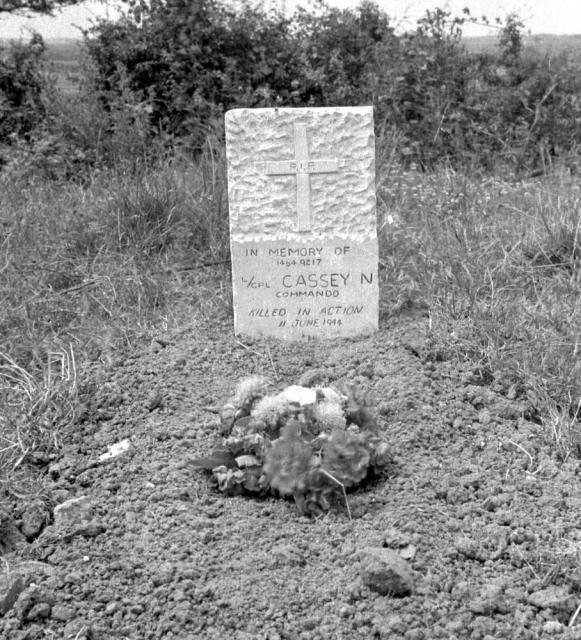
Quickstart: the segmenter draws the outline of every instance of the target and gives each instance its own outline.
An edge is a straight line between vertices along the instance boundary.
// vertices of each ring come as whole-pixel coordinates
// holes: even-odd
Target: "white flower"
[[[232,403],[235,407],[249,407],[258,398],[262,397],[267,391],[270,384],[269,379],[263,376],[251,376],[240,381],[236,388],[236,391]]]
[[[266,396],[258,401],[252,411],[252,417],[266,426],[270,428],[275,428],[280,418],[287,413],[289,402],[280,394],[276,396]]]
[[[346,418],[340,405],[329,401],[324,400],[316,405],[313,415],[322,431],[330,431],[336,429],[346,429]]]
[[[347,400],[346,396],[341,395],[337,390],[331,387],[317,387],[315,390],[317,394],[320,398],[320,395],[324,396],[324,401],[336,404],[340,406]]]
[[[316,392],[314,389],[303,387],[296,385],[292,385],[283,390],[278,396],[283,398],[289,402],[298,404],[302,406],[314,404],[317,399]]]

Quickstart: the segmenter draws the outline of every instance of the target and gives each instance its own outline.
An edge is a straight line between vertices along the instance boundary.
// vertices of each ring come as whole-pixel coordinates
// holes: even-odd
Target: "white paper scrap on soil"
[[[373,333],[378,328],[378,253],[376,223],[375,166],[373,109],[369,107],[334,107],[330,108],[237,109],[226,113],[226,136],[235,333],[255,337],[271,336],[284,339],[349,337]]]
[[[109,446],[107,451],[99,456],[99,461],[103,462],[118,456],[125,452],[129,450],[130,446],[131,446],[130,439],[125,439]]]

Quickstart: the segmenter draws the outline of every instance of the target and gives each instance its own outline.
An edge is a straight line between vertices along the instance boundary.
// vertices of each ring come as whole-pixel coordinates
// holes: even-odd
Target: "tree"
[[[57,9],[66,6],[77,4],[82,0],[0,0],[0,14],[5,13],[30,12],[50,15]]]
[[[515,13],[511,13],[506,18],[505,24],[500,31],[500,36],[498,45],[504,62],[509,63],[515,63],[521,55],[523,47],[522,31],[524,28],[524,24]]]

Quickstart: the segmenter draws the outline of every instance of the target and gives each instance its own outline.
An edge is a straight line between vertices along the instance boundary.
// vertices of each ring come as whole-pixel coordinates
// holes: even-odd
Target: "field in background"
[[[81,63],[83,56],[83,44],[82,40],[69,39],[52,39],[45,41],[46,50],[44,55],[45,67],[45,71],[54,81],[53,85],[64,94],[70,95],[78,92],[78,85],[82,76]],[[8,47],[10,42],[8,40],[0,38],[0,49]]]
[[[530,34],[523,37],[523,44],[525,48],[535,48],[542,52],[549,54],[558,54],[562,52],[575,52],[581,57],[581,35]],[[486,36],[464,37],[463,41],[467,49],[472,52],[493,51],[498,45],[498,38],[494,35]]]
[[[64,39],[62,40],[50,40],[46,41],[46,50],[45,55],[47,72],[55,79],[57,88],[65,94],[70,94],[78,92],[78,85],[82,75],[80,65],[83,55],[83,41]]]
[[[56,78],[56,85],[64,94],[72,94],[78,90],[78,80],[80,76],[80,69],[79,65],[82,52],[82,42],[75,40],[50,40],[46,42],[47,47],[45,55],[47,63],[47,70]],[[539,34],[526,36],[524,40],[524,48],[534,48],[548,55],[557,55],[563,52],[568,52],[577,59],[581,59],[581,35],[566,35]],[[463,37],[463,43],[470,52],[480,52],[493,51],[498,45],[498,38],[494,36],[483,36],[479,37]]]

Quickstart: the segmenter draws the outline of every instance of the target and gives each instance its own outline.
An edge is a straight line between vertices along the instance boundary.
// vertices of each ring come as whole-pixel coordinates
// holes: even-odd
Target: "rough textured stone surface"
[[[25,582],[22,576],[18,574],[10,573],[4,575],[0,575],[0,615],[4,615],[10,610],[25,587]]]
[[[568,589],[556,586],[551,586],[531,593],[528,598],[529,603],[541,609],[553,609],[559,611],[568,611],[572,609],[574,604],[574,599],[571,595]]]
[[[308,176],[304,189],[310,190],[311,218],[308,224],[317,234],[338,235],[348,239],[354,235],[369,239],[375,237],[375,188],[373,115],[371,107],[264,109],[235,109],[226,114],[229,190],[233,234],[235,239],[246,240],[281,239],[300,238],[297,222],[297,175],[301,176],[301,168],[294,169],[289,164],[299,161],[299,127],[305,127],[309,167],[304,170]],[[278,167],[278,163],[287,163],[289,172]],[[319,169],[317,163],[332,163]]]
[[[373,113],[371,106],[342,108],[238,109],[226,113],[226,129],[235,331],[252,337],[269,336],[292,339],[308,336],[325,337],[352,336],[374,332],[378,325],[378,255],[376,230]]]
[[[54,508],[54,525],[59,528],[67,527],[74,524],[78,524],[88,520],[92,506],[88,496],[82,496],[70,499]]]
[[[411,594],[413,590],[413,578],[411,569],[408,563],[395,552],[389,549],[368,547],[362,550],[359,555],[361,564],[360,573],[363,583],[372,590],[383,595],[404,596]]]
[[[21,531],[26,538],[30,540],[39,535],[49,518],[48,510],[44,504],[40,502],[34,502],[26,509],[23,515],[21,527]]]
[[[40,602],[34,605],[33,605],[26,615],[26,621],[33,621],[38,619],[42,619],[46,618],[50,615],[51,609],[50,605],[46,602]]]

